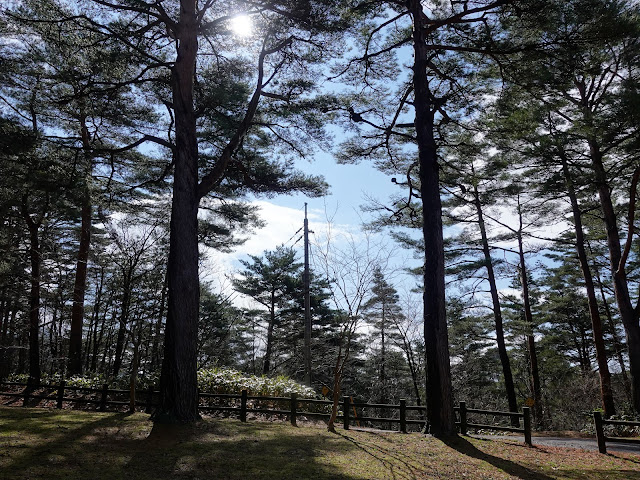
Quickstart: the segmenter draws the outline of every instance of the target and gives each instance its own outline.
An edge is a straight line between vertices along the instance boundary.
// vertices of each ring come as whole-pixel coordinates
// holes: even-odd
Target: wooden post
[[[146,402],[145,409],[145,413],[150,414],[152,411],[153,391],[153,386],[150,386],[147,391]]]
[[[62,409],[63,403],[65,384],[65,379],[61,379],[57,394],[57,406],[56,404],[57,409]]]
[[[103,384],[99,409],[102,412],[106,411],[106,405],[108,393],[108,384]]]
[[[349,430],[349,417],[350,397],[348,396],[344,396],[343,399],[343,425],[345,430]]]
[[[242,390],[241,392],[241,396],[240,417],[240,421],[242,422],[246,422],[247,420],[247,390]]]
[[[460,434],[463,435],[467,435],[467,415],[466,402],[464,401],[460,401],[459,404],[460,426]]]
[[[524,421],[524,432],[525,444],[532,446],[531,429],[531,415],[529,407],[523,407]]]
[[[291,412],[290,417],[290,421],[292,426],[297,426],[296,420],[297,406],[297,396],[296,392],[291,394],[290,406],[290,410]]]
[[[406,399],[400,399],[400,413],[399,411],[400,419],[400,432],[403,433],[407,433],[406,426]]]
[[[604,432],[602,414],[598,411],[594,411],[593,414],[594,420],[597,439],[598,447],[600,453],[605,454],[607,453],[606,448],[606,441]]]

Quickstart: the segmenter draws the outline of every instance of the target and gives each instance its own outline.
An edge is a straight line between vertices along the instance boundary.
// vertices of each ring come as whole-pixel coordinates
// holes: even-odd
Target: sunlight
[[[252,34],[253,29],[253,25],[251,17],[247,15],[240,15],[231,19],[230,24],[230,29],[234,34],[242,37],[246,37]]]

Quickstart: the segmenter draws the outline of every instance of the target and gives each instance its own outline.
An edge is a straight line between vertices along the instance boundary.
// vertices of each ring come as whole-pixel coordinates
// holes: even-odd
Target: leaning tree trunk
[[[625,268],[621,263],[622,253],[616,215],[603,161],[602,153],[597,142],[594,138],[589,138],[591,160],[595,175],[595,182],[601,205],[606,230],[610,264],[614,287],[615,296],[627,337],[633,406],[636,412],[640,412],[640,329],[638,311],[634,307],[631,300]]]
[[[594,262],[594,266],[595,280],[598,286],[598,289],[609,327],[611,331],[616,355],[620,369],[627,400],[631,403],[632,401],[631,385],[627,374],[626,365],[623,354],[624,347],[621,342],[618,334],[616,322],[614,321],[613,314],[609,305],[607,297],[604,290],[604,286],[598,270],[597,263]]]
[[[445,283],[444,248],[442,226],[442,210],[439,186],[439,167],[437,159],[437,150],[434,135],[434,110],[430,107],[436,105],[437,101],[430,89],[427,72],[429,50],[427,44],[427,33],[422,23],[423,9],[420,0],[408,0],[407,5],[412,16],[413,26],[414,70],[413,80],[415,112],[415,125],[418,150],[419,174],[421,189],[424,248],[424,330],[426,353],[425,357],[426,365],[427,418],[430,433],[437,436],[455,435],[455,430],[448,339],[445,304]]]
[[[582,221],[582,217],[575,189],[566,158],[561,155],[563,173],[572,209],[576,239],[576,249],[584,279],[591,321],[599,373],[601,390],[601,399],[604,410],[604,414],[608,417],[615,414],[615,409],[613,393],[611,385],[611,377],[608,366],[601,319],[593,278],[589,264],[585,244],[585,239]]]
[[[195,0],[182,0],[179,20],[175,31],[178,44],[177,56],[171,75],[175,121],[175,167],[170,232],[170,242],[168,266],[168,306],[164,345],[164,355],[160,380],[160,405],[153,417],[155,421],[186,423],[199,420],[197,381],[197,337],[199,302],[198,251],[197,218],[199,200],[198,193],[198,148],[196,132],[196,117],[193,94],[195,69],[198,46],[197,36],[199,28]]]
[[[474,181],[473,189],[474,203],[478,219],[478,225],[481,235],[482,246],[492,302],[492,307],[496,330],[496,339],[500,361],[502,366],[509,411],[516,412],[518,408],[514,382],[510,365],[510,361],[506,347],[503,322],[497,286],[483,214],[482,207],[477,186]],[[511,422],[512,426],[519,427],[519,417],[511,416]]]

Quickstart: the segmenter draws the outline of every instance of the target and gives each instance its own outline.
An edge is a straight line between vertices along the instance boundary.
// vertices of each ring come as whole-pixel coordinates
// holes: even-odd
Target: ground
[[[192,426],[153,425],[146,414],[123,414],[0,407],[0,476],[3,480],[20,479],[163,479],[312,479],[492,479],[640,480],[640,455],[626,453],[602,454],[580,450],[546,446],[528,447],[514,439],[485,439],[458,437],[446,441],[419,434],[408,434],[354,431],[341,431],[333,435],[318,427],[293,427],[285,423],[206,419]]]

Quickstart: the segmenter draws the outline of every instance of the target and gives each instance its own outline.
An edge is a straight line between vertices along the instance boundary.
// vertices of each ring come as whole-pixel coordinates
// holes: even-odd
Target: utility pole
[[[311,383],[311,332],[312,328],[310,306],[310,283],[309,260],[309,233],[307,213],[307,204],[305,201],[304,235],[304,272],[303,276],[304,290],[304,305],[305,309],[304,336],[304,356],[305,378],[305,384],[310,387]]]

